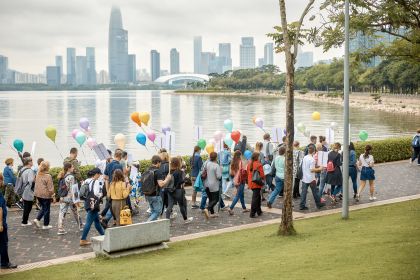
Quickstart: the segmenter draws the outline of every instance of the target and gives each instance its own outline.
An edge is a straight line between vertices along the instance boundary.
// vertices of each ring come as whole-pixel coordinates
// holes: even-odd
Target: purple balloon
[[[89,128],[89,120],[86,118],[81,118],[79,122],[80,127],[85,130],[88,130]]]
[[[162,128],[162,133],[165,134],[166,134],[166,133],[171,131],[171,127],[168,125],[164,125]]]
[[[262,118],[257,118],[255,121],[256,126],[262,129],[263,129],[264,123],[264,122]]]

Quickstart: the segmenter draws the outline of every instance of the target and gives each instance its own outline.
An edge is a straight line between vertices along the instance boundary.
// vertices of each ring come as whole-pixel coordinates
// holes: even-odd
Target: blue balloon
[[[250,160],[252,156],[252,152],[250,150],[246,150],[244,153],[244,157],[248,160]]]
[[[229,133],[227,134],[226,135],[224,141],[225,144],[229,147],[231,147],[233,144],[233,140],[231,138],[231,134]]]
[[[19,152],[22,152],[23,150],[24,144],[22,140],[18,139],[16,139],[15,141],[14,139],[13,145],[15,149]]]
[[[136,137],[137,142],[142,145],[145,145],[147,140],[147,139],[146,135],[142,133],[138,133]]]

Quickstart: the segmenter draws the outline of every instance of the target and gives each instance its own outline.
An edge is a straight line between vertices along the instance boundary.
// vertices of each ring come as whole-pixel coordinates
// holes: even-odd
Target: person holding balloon
[[[232,154],[231,153],[230,148],[225,142],[224,145],[223,149],[219,154],[219,164],[221,165],[222,171],[222,186],[223,196],[226,198],[231,198],[228,194],[229,189],[232,184],[229,170],[232,158]]]

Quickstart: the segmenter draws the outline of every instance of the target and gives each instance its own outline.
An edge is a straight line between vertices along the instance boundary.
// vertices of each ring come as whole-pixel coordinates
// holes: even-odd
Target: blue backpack
[[[412,147],[415,148],[419,148],[420,146],[420,136],[418,135],[417,135],[413,138],[412,143]]]

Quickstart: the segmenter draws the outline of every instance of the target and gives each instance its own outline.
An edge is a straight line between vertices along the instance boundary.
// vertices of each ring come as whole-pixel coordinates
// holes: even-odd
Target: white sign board
[[[326,131],[326,142],[331,145],[332,144],[334,143],[335,139],[335,133],[333,129],[329,128],[327,128]]]
[[[157,135],[154,142],[156,146],[160,149],[165,148],[166,146],[166,134],[164,135]]]
[[[171,131],[172,132],[167,132],[165,136],[166,136],[165,143],[165,148],[169,151],[174,151],[175,149],[175,133]]]
[[[327,167],[328,159],[328,152],[318,151],[317,154],[318,159],[317,162],[317,166],[323,167]]]
[[[194,126],[194,139],[196,142],[200,139],[202,139],[203,131],[203,130],[202,126]]]
[[[273,128],[272,138],[272,142],[281,144],[283,143],[283,139],[284,133],[282,128]]]
[[[100,160],[107,160],[110,156],[106,148],[103,143],[101,143],[99,144],[94,146],[93,149],[96,154]]]
[[[215,148],[215,151],[218,153],[222,151],[224,147],[224,143],[223,139],[222,139],[218,141],[214,144]]]
[[[31,152],[31,156],[34,160],[35,159],[35,155],[36,145],[38,143],[34,142],[33,141]]]
[[[138,170],[135,166],[131,166],[130,173],[129,177],[132,181],[137,183],[137,180]]]

